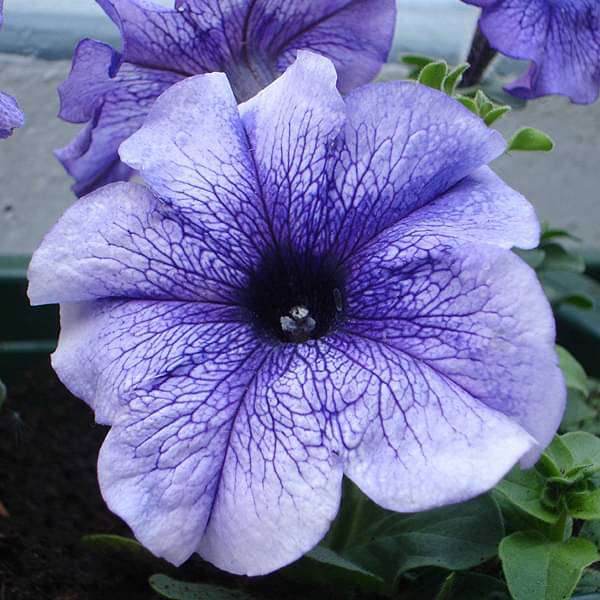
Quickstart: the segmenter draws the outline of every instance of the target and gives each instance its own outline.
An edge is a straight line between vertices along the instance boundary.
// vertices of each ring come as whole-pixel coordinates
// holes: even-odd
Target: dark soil
[[[191,559],[176,572],[163,562],[99,553],[80,541],[85,534],[131,535],[126,525],[108,511],[101,497],[96,477],[96,458],[107,428],[95,424],[91,410],[85,404],[68,393],[46,363],[34,371],[25,372],[8,385],[8,398],[0,413],[0,600],[130,600],[159,598],[148,586],[148,575],[157,572],[165,572],[179,579],[211,583],[249,590],[258,598],[297,599],[315,596],[309,589],[292,594],[288,582],[277,576],[254,580],[224,575],[197,557]]]

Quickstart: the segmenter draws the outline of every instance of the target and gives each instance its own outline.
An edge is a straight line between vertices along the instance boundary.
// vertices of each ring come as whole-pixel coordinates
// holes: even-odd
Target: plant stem
[[[461,87],[470,87],[479,83],[485,71],[497,53],[490,45],[487,39],[483,34],[478,26],[474,35],[467,61],[471,65],[465,73],[462,80]]]
[[[563,509],[557,522],[554,524],[550,530],[550,539],[556,542],[560,542],[564,541],[566,525],[567,517],[567,511]]]

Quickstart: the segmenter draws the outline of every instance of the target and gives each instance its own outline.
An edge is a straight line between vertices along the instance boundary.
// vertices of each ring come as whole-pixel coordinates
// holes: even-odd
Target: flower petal
[[[127,521],[140,541],[156,554],[180,565],[196,548],[203,557],[228,571],[253,575],[269,572],[294,560],[313,547],[326,532],[337,511],[340,497],[342,470],[339,458],[332,454],[324,440],[322,415],[313,409],[305,395],[308,368],[302,361],[294,360],[294,348],[272,351],[251,338],[228,347],[208,343],[203,361],[191,369],[183,368],[130,394],[128,407],[121,413],[102,447],[98,466],[101,489],[109,507]]]
[[[237,296],[237,290],[244,285],[250,259],[241,239],[225,247],[202,225],[170,210],[142,186],[128,183],[119,183],[107,186],[80,200],[67,210],[55,227],[49,232],[33,257],[29,269],[29,296],[32,304],[80,301],[114,297],[125,298],[232,302]]]
[[[600,90],[600,39],[597,34],[600,29],[600,4],[595,0],[562,0],[558,3],[550,0],[500,0],[484,6],[480,20],[480,27],[492,46],[504,54],[515,58],[532,60],[533,64],[525,74],[506,88],[512,94],[525,99],[530,99],[552,94],[568,95],[573,102],[587,104],[594,102],[597,98]]]
[[[483,167],[466,177],[444,194],[421,208],[416,210],[388,231],[383,232],[384,237],[392,236],[399,240],[408,235],[414,237],[418,234],[441,238],[448,244],[451,237],[458,243],[471,242],[484,242],[509,249],[513,247],[528,249],[535,248],[539,244],[540,227],[533,206],[519,193],[507,185],[487,167]]]
[[[108,183],[129,179],[133,171],[119,160],[118,149],[121,143],[140,127],[155,99],[168,87],[182,78],[178,74],[139,67],[128,63],[121,63],[121,57],[110,46],[91,40],[83,40],[76,48],[71,72],[68,78],[59,88],[61,104],[60,117],[67,121],[78,123],[88,122],[86,128],[65,148],[55,151],[56,155],[70,175],[75,178],[74,191],[79,196]]]
[[[62,381],[72,393],[85,401],[93,408],[97,422],[110,425],[124,404],[123,399],[133,388],[159,379],[182,367],[202,361],[207,343],[223,345],[224,341],[232,346],[248,337],[247,327],[240,325],[239,308],[198,302],[102,300],[61,304],[61,330],[57,349],[52,356],[52,366]]]
[[[333,60],[340,76],[340,90],[346,91],[372,80],[385,61],[391,45],[395,21],[395,0],[323,0],[282,2],[271,0],[177,0],[176,5],[189,21],[194,22],[210,43],[201,52],[215,57],[220,69],[226,71],[239,100],[247,100],[281,73],[295,60],[297,51],[304,49],[312,50]]]
[[[337,220],[337,252],[343,256],[351,254],[354,248],[449,190],[455,184],[501,154],[505,147],[505,141],[499,133],[488,128],[483,121],[445,94],[411,82],[393,82],[363,87],[348,95],[346,99],[348,116],[343,144],[333,169],[334,186],[330,193],[336,204]]]
[[[207,22],[207,29],[203,31],[193,22],[185,18],[181,11],[160,5],[150,0],[96,0],[99,4],[120,29],[123,42],[123,56],[126,61],[141,66],[177,72],[190,75],[218,70],[220,65],[219,61],[212,60],[210,53],[211,43],[215,34],[208,26],[218,29],[221,23],[217,21]]]
[[[491,409],[422,361],[412,359],[384,341],[356,334],[337,341],[338,351],[347,357],[347,364],[339,368],[338,379],[348,382],[340,392],[349,407],[337,415],[340,435],[344,444],[345,473],[375,502],[388,509],[403,512],[415,512],[466,500],[490,490],[535,443],[525,430],[501,412]]]
[[[251,100],[240,106],[240,110],[259,175],[260,187],[271,231],[279,244],[300,252],[307,247],[314,251],[323,228],[327,198],[327,166],[331,148],[345,120],[345,104],[336,88],[336,73],[333,65],[329,60],[309,52],[300,52],[296,61],[280,78]]]
[[[457,246],[455,241],[417,231],[412,235],[405,234],[401,239],[385,236],[353,259],[347,294],[348,331],[384,346],[387,353],[395,352],[446,382],[450,389],[492,410],[504,414],[529,433],[537,442],[522,463],[531,467],[555,434],[564,410],[565,386],[554,349],[555,332],[552,312],[534,272],[512,253],[492,245],[463,243]]]
[[[143,127],[121,146],[120,153],[123,160],[133,168],[137,169],[160,198],[175,205],[211,231],[211,235],[224,245],[243,246],[248,256],[256,264],[264,250],[274,243],[268,228],[263,200],[257,177],[256,167],[249,149],[247,135],[240,118],[236,102],[226,78],[223,74],[215,73],[190,78],[170,88],[155,103]]]
[[[24,116],[15,99],[11,96],[4,93],[0,92],[0,139],[5,139],[10,136],[15,128],[23,127],[24,123]]]

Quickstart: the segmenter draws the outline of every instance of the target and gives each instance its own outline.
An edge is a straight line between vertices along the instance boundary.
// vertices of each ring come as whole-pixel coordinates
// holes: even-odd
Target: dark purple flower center
[[[336,260],[329,257],[317,257],[310,255],[299,255],[288,252],[283,253],[279,252],[263,260],[251,277],[242,302],[252,314],[255,326],[265,334],[286,343],[301,343],[311,339],[317,339],[332,331],[343,320],[344,310],[344,275]]]

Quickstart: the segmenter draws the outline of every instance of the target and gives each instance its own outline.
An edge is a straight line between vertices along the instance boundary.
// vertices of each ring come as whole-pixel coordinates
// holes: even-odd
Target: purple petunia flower
[[[600,89],[600,2],[596,0],[462,0],[467,3],[483,8],[479,23],[481,29],[493,48],[510,57],[533,61],[527,72],[505,89],[521,99],[531,99],[547,95],[556,94],[568,96],[574,102],[584,104],[592,103],[597,99]]]
[[[240,107],[224,74],[201,75],[174,85],[156,101],[143,127],[120,147],[124,163],[139,171],[150,188],[119,182],[96,191],[71,207],[36,251],[29,268],[31,303],[61,303],[62,333],[52,364],[69,389],[92,405],[98,422],[112,426],[101,450],[98,469],[103,497],[149,549],[178,565],[194,551],[225,570],[260,575],[295,560],[321,539],[338,509],[343,473],[380,505],[399,511],[416,511],[469,498],[490,489],[518,460],[530,467],[554,435],[563,412],[565,388],[553,348],[553,316],[533,271],[509,250],[513,246],[533,248],[540,232],[532,206],[485,165],[504,151],[504,139],[449,96],[409,81],[365,86],[341,99],[332,62],[315,54],[300,51],[297,61],[275,82]]]
[[[118,151],[119,145],[140,127],[157,97],[170,86],[188,76],[217,71],[226,73],[238,102],[245,101],[275,79],[293,60],[299,49],[310,49],[332,59],[338,71],[340,91],[346,92],[373,79],[387,57],[391,44],[395,21],[395,0],[222,0],[176,0],[174,9],[165,8],[146,0],[96,0],[121,30],[123,41],[122,56],[107,45],[91,40],[83,40],[76,49],[71,74],[59,89],[61,101],[60,117],[67,121],[87,124],[78,137],[66,148],[56,151],[56,155],[67,170],[76,180],[73,189],[77,195],[85,194],[107,183],[130,179],[132,168],[119,160]]]
[[[0,139],[4,139],[10,136],[15,128],[23,127],[24,123],[24,116],[15,99],[10,95],[0,92]],[[0,29],[3,24],[3,6],[4,0],[0,0]]]

